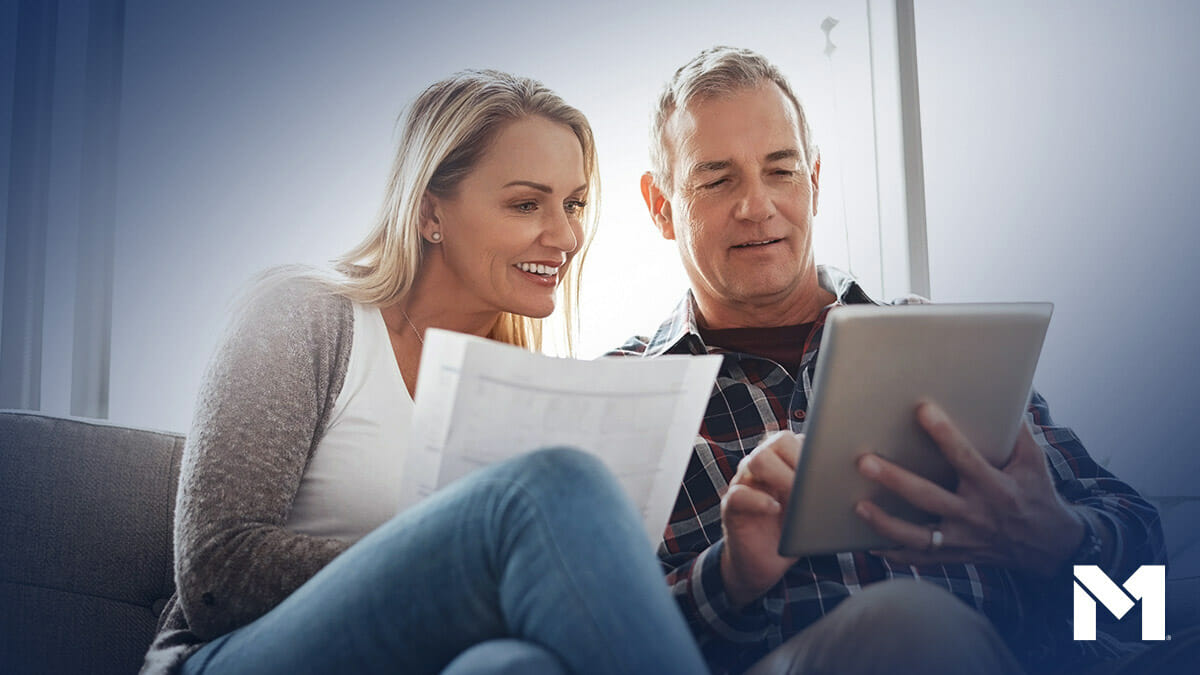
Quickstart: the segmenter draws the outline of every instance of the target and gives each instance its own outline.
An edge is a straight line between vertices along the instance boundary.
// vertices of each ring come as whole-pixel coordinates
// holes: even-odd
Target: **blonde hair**
[[[689,104],[693,101],[729,95],[748,88],[756,87],[765,82],[772,82],[778,86],[795,107],[805,162],[810,165],[818,150],[811,138],[811,132],[804,109],[781,71],[761,55],[750,50],[724,46],[715,46],[704,50],[676,71],[661,93],[653,118],[650,143],[650,155],[652,171],[656,186],[669,197],[673,191],[673,177],[670,154],[665,139],[666,126],[674,111]]]
[[[402,300],[412,288],[421,264],[424,243],[419,231],[422,201],[426,192],[442,197],[453,197],[461,182],[478,163],[505,124],[534,115],[568,126],[579,140],[583,154],[589,206],[585,218],[583,238],[558,290],[567,352],[571,353],[578,326],[578,308],[582,263],[593,236],[599,196],[599,178],[593,132],[584,115],[536,80],[492,70],[461,71],[428,87],[412,104],[407,114],[383,202],[375,226],[362,242],[333,262],[341,277],[336,283],[337,291],[357,302],[383,306]],[[535,350],[542,350],[544,320],[504,312],[489,335],[492,339]]]

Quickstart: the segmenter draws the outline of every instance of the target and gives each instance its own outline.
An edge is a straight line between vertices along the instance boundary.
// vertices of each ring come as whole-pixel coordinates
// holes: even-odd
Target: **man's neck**
[[[734,328],[772,327],[795,325],[812,322],[818,317],[823,309],[836,300],[835,296],[816,283],[815,274],[812,282],[798,287],[785,297],[735,303],[718,301],[693,292],[696,301],[697,320],[703,328],[716,330]]]

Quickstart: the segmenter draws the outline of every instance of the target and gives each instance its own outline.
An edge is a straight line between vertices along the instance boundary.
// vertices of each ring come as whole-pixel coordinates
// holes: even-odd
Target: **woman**
[[[225,673],[368,672],[704,672],[703,661],[668,593],[635,511],[597,460],[572,450],[542,450],[477,472],[394,517],[424,330],[434,325],[538,349],[542,318],[552,314],[561,291],[568,317],[575,303],[580,255],[586,246],[585,201],[597,195],[596,157],[590,127],[583,116],[537,82],[492,71],[461,73],[427,88],[410,109],[377,227],[364,242],[340,260],[336,276],[290,271],[271,274],[239,314],[203,385],[181,470],[175,532],[177,590],[142,672]]]

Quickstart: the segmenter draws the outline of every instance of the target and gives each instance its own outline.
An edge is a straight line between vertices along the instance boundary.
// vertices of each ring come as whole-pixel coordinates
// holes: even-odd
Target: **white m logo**
[[[1116,585],[1097,565],[1075,565],[1074,570],[1074,640],[1096,640],[1096,599],[1118,619],[1122,618],[1134,605],[1137,600],[1142,600],[1142,640],[1165,640],[1165,565],[1142,565],[1120,586]]]

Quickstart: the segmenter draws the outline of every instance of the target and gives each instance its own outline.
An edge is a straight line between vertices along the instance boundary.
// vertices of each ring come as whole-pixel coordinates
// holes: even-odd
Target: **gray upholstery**
[[[28,412],[0,411],[0,608],[0,673],[134,673],[154,633],[157,617],[173,589],[171,534],[174,498],[183,443],[183,435],[118,427],[91,420],[61,418]]]

